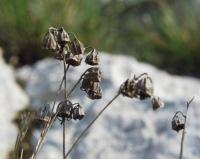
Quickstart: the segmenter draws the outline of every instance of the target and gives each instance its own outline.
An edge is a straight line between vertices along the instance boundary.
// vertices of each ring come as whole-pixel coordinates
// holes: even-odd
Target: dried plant
[[[101,110],[82,132],[79,136],[74,142],[66,153],[65,146],[65,139],[66,131],[65,127],[66,121],[75,120],[80,120],[84,118],[85,114],[83,108],[80,103],[74,102],[70,100],[70,96],[77,86],[81,82],[80,90],[84,91],[91,100],[96,100],[102,98],[102,94],[101,83],[102,75],[99,67],[98,66],[100,62],[98,55],[98,51],[96,49],[89,47],[84,47],[83,43],[77,38],[75,34],[71,33],[67,33],[64,28],[56,28],[50,27],[48,31],[45,35],[43,42],[43,48],[53,53],[54,57],[59,60],[63,63],[63,77],[61,81],[55,97],[54,101],[52,105],[48,105],[41,109],[35,116],[35,120],[41,127],[41,133],[30,159],[36,159],[37,155],[42,147],[47,134],[53,124],[58,119],[63,127],[63,159],[66,159],[70,153],[75,147],[79,142],[86,132],[95,122],[113,101],[119,97],[120,95],[131,98],[136,98],[140,100],[151,99],[152,103],[153,110],[157,109],[164,106],[163,101],[158,97],[154,95],[153,81],[152,80],[147,73],[132,77],[123,82],[119,88],[119,90],[116,94]],[[66,78],[68,70],[70,66],[75,67],[80,66],[85,55],[85,63],[92,66],[86,70],[77,81],[71,89],[67,93],[67,82]],[[64,86],[64,99],[60,101],[58,105],[55,104],[59,95],[63,86]],[[23,150],[20,157],[23,158]]]
[[[180,152],[179,159],[182,159],[183,157],[183,152],[184,142],[186,131],[186,126],[188,115],[188,110],[190,106],[190,105],[194,99],[194,96],[192,99],[187,102],[187,106],[185,116],[183,112],[179,111],[176,112],[172,119],[171,126],[172,124],[172,129],[177,132],[181,131],[182,129],[182,136],[181,141]]]

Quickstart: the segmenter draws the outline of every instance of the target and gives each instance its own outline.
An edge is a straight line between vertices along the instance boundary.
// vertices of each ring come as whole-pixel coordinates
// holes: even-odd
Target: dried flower
[[[55,36],[52,34],[50,30],[46,33],[46,34],[43,40],[43,45],[44,49],[52,51],[54,51],[58,50],[58,44],[57,44]]]
[[[68,120],[72,119],[72,114],[73,104],[68,100],[64,100],[66,101],[63,101],[59,103],[57,108],[58,116],[58,117],[65,118]]]
[[[97,82],[101,82],[101,72],[99,68],[97,67],[93,67],[89,68],[86,72],[86,73],[83,78],[83,79],[87,80],[91,80]]]
[[[102,92],[100,84],[101,80],[101,71],[96,67],[91,67],[93,68],[89,68],[86,72],[83,78],[82,84],[81,86],[81,90],[85,91],[90,99],[100,99],[102,96]]]
[[[149,97],[153,96],[153,92],[154,92],[152,79],[148,76],[147,76],[143,78],[138,81],[136,85],[137,94],[140,98],[142,100],[147,98],[151,98]]]
[[[84,46],[81,41],[78,40],[74,34],[74,37],[71,42],[69,46],[70,46],[70,51],[71,51],[73,55],[77,55],[84,54],[85,49]]]
[[[73,105],[75,105],[72,112],[73,116],[73,119],[76,120],[76,119],[81,120],[85,115],[85,114],[82,107],[77,103],[75,104]]]
[[[135,97],[137,97],[135,86],[136,86],[136,82],[135,79],[128,79],[120,86],[120,90],[119,90],[122,95],[132,98]]]
[[[185,125],[185,117],[186,119],[185,115],[181,112],[179,111],[177,112],[176,112],[172,120],[172,124],[171,122],[172,126],[172,129],[178,132],[183,129],[184,129]]]
[[[92,51],[90,51],[86,57],[85,62],[86,64],[93,65],[98,65],[99,63],[99,59],[97,50],[93,48]]]
[[[68,34],[62,26],[58,31],[57,40],[58,38],[58,43],[59,43],[61,47],[63,47],[68,43],[70,42],[70,39]]]
[[[80,65],[83,58],[83,55],[82,54],[76,55],[72,54],[74,53],[68,52],[65,56],[66,60],[66,64],[70,64],[72,66],[79,66]]]
[[[156,97],[154,96],[151,101],[152,101],[153,110],[158,110],[156,109],[164,107],[164,102],[160,99],[162,98]]]

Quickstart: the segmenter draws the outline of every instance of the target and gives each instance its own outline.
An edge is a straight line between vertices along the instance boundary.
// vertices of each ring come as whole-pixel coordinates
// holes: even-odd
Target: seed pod
[[[67,118],[67,120],[73,119],[72,118],[72,111],[73,107],[72,103],[68,100],[67,100],[60,102],[57,108],[58,116],[59,117],[63,118]]]
[[[84,45],[81,43],[83,42],[81,42],[77,39],[75,35],[74,36],[74,37],[69,46],[70,50],[71,51],[73,55],[78,55],[82,54],[83,55],[85,50]]]
[[[183,129],[184,129],[185,125],[185,118],[186,118],[184,114],[183,116],[183,113],[179,111],[178,113],[177,111],[172,120],[172,121],[171,125],[172,123],[172,129],[178,132]]]
[[[57,35],[58,43],[59,43],[61,47],[63,47],[68,43],[70,42],[70,39],[68,34],[62,26],[58,31],[58,37]]]
[[[95,82],[91,80],[87,79],[83,79],[81,87],[81,90],[85,91],[90,99],[100,99],[102,96],[102,91],[100,85],[100,83],[99,82]]]
[[[136,81],[133,79],[128,79],[120,86],[120,90],[119,90],[122,95],[126,96],[131,98],[136,97],[137,94],[136,93],[135,84],[136,86]]]
[[[91,65],[98,65],[99,63],[99,59],[97,50],[93,48],[94,49],[90,52],[89,52],[87,56],[86,55],[85,63]]]
[[[97,67],[93,67],[89,68],[86,72],[87,72],[84,76],[83,78],[89,80],[95,81],[96,82],[100,82],[101,80],[101,72],[99,68]]]
[[[43,40],[43,45],[44,49],[52,51],[56,51],[58,48],[58,43],[57,45],[56,38],[54,36],[50,31],[50,29],[46,34]]]
[[[66,64],[70,64],[72,66],[79,66],[81,63],[83,56],[82,54],[77,55],[73,55],[71,52],[68,52],[65,57],[66,59]]]
[[[137,82],[136,87],[137,94],[140,98],[142,100],[148,98],[150,98],[153,94],[154,90],[153,87],[153,83],[151,78],[147,76],[148,77],[145,77],[141,79]]]
[[[153,110],[158,110],[156,109],[164,107],[164,102],[160,99],[162,98],[157,97],[153,97],[151,101],[152,101]]]
[[[86,91],[88,95],[89,98],[94,100],[97,99],[101,99],[102,97],[102,90],[100,86],[101,85],[96,85],[98,84],[100,84],[96,82],[93,84],[97,86],[96,87],[93,91],[92,88],[90,91],[90,89]]]
[[[81,120],[85,115],[85,114],[82,107],[78,104],[75,106],[74,107],[72,113],[73,111],[72,115],[73,113],[73,119],[75,120],[79,119],[77,120]]]

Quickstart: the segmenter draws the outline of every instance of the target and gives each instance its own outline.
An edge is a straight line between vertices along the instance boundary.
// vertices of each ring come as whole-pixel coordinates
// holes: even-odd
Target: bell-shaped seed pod
[[[76,67],[74,66],[79,66],[80,65],[83,58],[83,55],[79,54],[81,55],[74,55],[70,52],[68,52],[65,57],[66,61],[66,64],[71,64],[69,65]]]
[[[160,97],[156,97],[154,96],[151,101],[152,101],[153,110],[156,110],[160,108],[164,107],[164,103],[161,99]]]
[[[91,80],[87,79],[83,79],[81,87],[81,90],[85,91],[90,99],[100,99],[102,96],[102,91],[100,85],[100,83],[99,82],[95,82]]]
[[[86,55],[85,63],[91,65],[98,65],[99,63],[99,58],[97,50],[93,48],[93,50],[89,52],[87,56]]]
[[[76,37],[75,35],[69,46],[69,48],[73,55],[78,55],[82,54],[83,55],[85,50],[84,45],[83,46],[82,42],[79,41]]]
[[[94,100],[97,99],[101,99],[102,97],[102,90],[99,82],[93,82],[92,89],[88,89],[86,92],[89,98]]]
[[[99,68],[97,67],[93,67],[89,68],[86,72],[86,73],[83,78],[86,79],[97,82],[100,82],[101,80],[101,72]]]
[[[136,88],[135,90],[136,81],[133,79],[127,79],[120,87],[119,93],[120,92],[123,96],[130,97],[131,98],[136,97]]]
[[[172,128],[173,130],[178,132],[183,129],[184,129],[185,125],[185,117],[182,112],[176,112],[176,113],[173,118],[171,124],[172,124]]]
[[[58,116],[58,117],[65,118],[69,120],[72,119],[72,113],[73,105],[69,100],[65,100],[65,101],[60,102],[57,108]]]
[[[75,120],[79,119],[78,120],[84,119],[83,118],[85,115],[83,108],[78,104],[75,106],[74,105],[73,111],[72,115],[73,113],[73,119]]]
[[[47,50],[54,51],[56,51],[58,49],[58,45],[54,36],[50,31],[50,29],[46,34],[43,40],[43,48]]]
[[[136,87],[137,94],[140,98],[142,100],[147,98],[151,98],[149,97],[153,96],[154,91],[153,87],[153,83],[151,78],[147,76],[148,77],[145,77],[141,79],[137,82]]]
[[[93,84],[94,82],[90,80],[86,79],[83,79],[82,82],[82,84],[80,88],[81,90],[85,91],[93,89]]]
[[[68,34],[62,26],[58,31],[57,40],[58,38],[58,43],[59,43],[61,47],[63,47],[68,43],[70,42],[70,38]]]

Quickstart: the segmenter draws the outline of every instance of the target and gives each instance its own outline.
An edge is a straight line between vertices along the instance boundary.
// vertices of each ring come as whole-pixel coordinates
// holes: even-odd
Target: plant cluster
[[[159,97],[154,95],[154,89],[153,82],[150,76],[146,72],[138,76],[134,75],[133,77],[129,78],[122,83],[115,95],[97,114],[89,123],[87,127],[82,131],[78,137],[73,143],[70,148],[66,152],[65,145],[65,135],[66,130],[65,126],[67,121],[74,120],[82,120],[85,115],[83,107],[80,103],[72,101],[70,98],[71,93],[75,90],[79,83],[81,83],[80,90],[84,91],[91,100],[96,100],[102,98],[102,91],[101,86],[102,74],[98,66],[100,62],[98,55],[98,51],[91,47],[84,47],[83,43],[77,38],[75,34],[66,32],[64,28],[56,28],[50,27],[47,33],[45,34],[43,42],[43,47],[54,55],[55,59],[60,60],[63,64],[63,77],[61,81],[54,101],[52,105],[47,105],[40,110],[40,111],[36,113],[34,118],[30,118],[29,115],[26,115],[26,119],[23,118],[19,135],[16,142],[14,158],[17,159],[23,159],[23,139],[28,129],[30,122],[36,122],[40,125],[41,129],[41,133],[30,159],[36,159],[37,155],[42,147],[47,134],[51,127],[55,122],[56,120],[60,121],[63,128],[63,159],[66,159],[88,130],[108,107],[112,104],[111,103],[121,95],[126,97],[131,98],[142,100],[150,99],[151,101],[153,110],[157,110],[159,108],[164,107],[164,103]],[[66,77],[70,66],[76,68],[80,65],[84,58],[85,63],[92,66],[90,68],[86,69],[74,85],[67,92],[67,81]],[[172,123],[172,128],[177,131],[185,129],[186,118],[181,112],[181,114],[184,120],[183,122],[178,116],[179,112],[175,114]],[[64,89],[64,98],[56,105],[57,98],[60,93],[62,88]],[[189,108],[189,102],[188,105]]]

